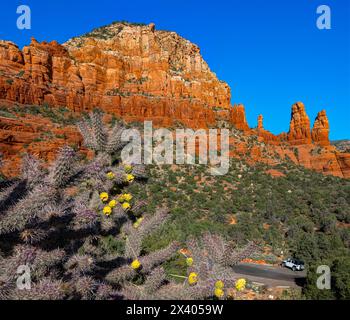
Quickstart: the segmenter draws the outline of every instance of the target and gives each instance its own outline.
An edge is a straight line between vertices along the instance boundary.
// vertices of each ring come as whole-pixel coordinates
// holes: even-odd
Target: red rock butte
[[[299,102],[293,105],[289,132],[275,135],[264,129],[262,114],[259,118],[257,129],[250,129],[247,123],[243,104],[231,106],[231,93],[228,84],[218,79],[201,56],[198,46],[172,32],[155,30],[155,24],[137,25],[126,23],[114,23],[110,25],[99,28],[86,35],[72,39],[62,45],[55,41],[38,43],[35,39],[21,50],[11,41],[0,41],[0,100],[6,104],[35,105],[47,104],[52,107],[65,106],[75,112],[88,111],[98,107],[129,122],[136,121],[152,120],[156,126],[171,126],[179,123],[192,128],[204,128],[229,125],[243,131],[246,136],[255,135],[270,148],[271,152],[277,152],[283,157],[287,156],[295,162],[309,168],[341,177],[350,177],[350,155],[338,152],[329,142],[329,123],[324,110],[319,113],[312,129],[303,103]],[[0,146],[5,156],[11,156],[18,152],[23,139],[27,139],[25,134],[28,130],[34,137],[37,125],[23,118],[19,121],[0,118]],[[252,160],[269,162],[257,148],[251,154]],[[54,144],[46,150],[49,159],[58,147]],[[78,140],[73,128],[69,135],[73,140]],[[298,149],[299,155],[292,157],[294,148]],[[321,148],[319,153],[311,152],[317,147]],[[232,156],[239,156],[238,151]],[[236,149],[244,150],[245,146]]]

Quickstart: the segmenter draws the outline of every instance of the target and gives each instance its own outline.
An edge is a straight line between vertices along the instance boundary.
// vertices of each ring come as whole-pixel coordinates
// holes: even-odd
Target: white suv
[[[301,271],[305,269],[305,267],[304,262],[296,259],[293,259],[289,258],[289,259],[283,261],[282,263],[282,267],[286,267],[292,269],[294,271]]]

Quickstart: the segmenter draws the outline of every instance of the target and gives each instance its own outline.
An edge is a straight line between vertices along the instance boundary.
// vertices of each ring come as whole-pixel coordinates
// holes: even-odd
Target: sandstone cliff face
[[[175,32],[155,31],[154,25],[144,26],[134,26],[123,24],[114,24],[86,36],[70,40],[62,46],[54,42],[40,44],[33,39],[31,44],[21,51],[11,42],[0,42],[0,98],[25,104],[41,104],[45,102],[53,106],[66,106],[75,111],[86,111],[98,106],[107,111],[122,116],[129,121],[152,119],[159,124],[170,125],[175,120],[194,127],[206,126],[215,123],[213,108],[229,109],[231,96],[229,87],[226,83],[219,81],[203,59],[197,46],[179,36]],[[245,120],[238,117],[238,121]]]
[[[314,125],[312,131],[312,140],[317,143],[323,146],[327,146],[330,145],[329,136],[329,124],[328,119],[326,115],[326,112],[327,111],[323,110],[318,113],[318,114],[314,123]]]
[[[1,171],[7,176],[16,176],[19,172],[21,165],[21,159],[24,153],[29,153],[34,155],[48,163],[54,160],[56,157],[58,149],[66,145],[74,145],[81,149],[82,143],[82,138],[74,126],[61,127],[47,119],[38,116],[26,115],[27,116],[19,119],[6,118],[0,116],[0,149],[1,153],[4,157],[4,162]]]
[[[33,38],[31,44],[21,50],[12,42],[0,41],[0,101],[24,106],[30,104],[41,105],[45,103],[53,107],[66,106],[77,113],[100,107],[108,113],[119,116],[128,122],[148,120],[152,120],[155,126],[171,126],[179,122],[191,128],[225,127],[233,125],[237,129],[242,130],[245,137],[257,136],[258,140],[265,145],[249,147],[250,141],[243,142],[241,138],[231,138],[231,144],[235,146],[230,155],[238,157],[249,154],[252,163],[260,161],[271,164],[277,163],[271,154],[277,153],[283,158],[288,156],[293,162],[318,171],[343,177],[350,177],[349,154],[337,152],[335,148],[329,145],[329,124],[325,111],[319,112],[311,132],[310,123],[303,103],[299,102],[293,105],[289,132],[275,136],[264,128],[262,114],[258,120],[257,129],[250,129],[247,122],[243,105],[230,105],[231,93],[227,84],[217,79],[201,56],[199,48],[174,32],[156,31],[154,24],[140,26],[118,23],[98,29],[84,36],[71,39],[62,46],[54,41],[50,43],[39,43]],[[17,171],[20,154],[27,151],[35,153],[47,161],[53,160],[59,146],[68,143],[80,144],[80,137],[74,128],[69,128],[63,140],[54,138],[49,141],[37,141],[43,133],[50,131],[59,136],[65,130],[39,118],[13,119],[0,118],[0,151],[9,159],[7,173],[12,174]]]
[[[266,143],[286,142],[294,146],[310,145],[315,144],[322,146],[330,146],[329,135],[329,122],[325,110],[320,111],[317,116],[312,130],[310,128],[310,121],[307,115],[305,107],[301,101],[292,106],[291,118],[289,132],[287,133],[282,133],[276,136],[264,129],[263,122],[263,116],[259,114],[258,121],[258,125],[256,129],[257,135],[263,138]]]
[[[232,108],[230,110],[230,123],[234,124],[237,129],[245,131],[249,130],[249,127],[247,121],[246,122],[245,109],[244,107],[241,103],[240,105],[236,105]]]
[[[336,153],[336,158],[340,168],[342,174],[340,175],[339,176],[347,178],[350,178],[350,153]],[[329,173],[332,174],[332,172]]]

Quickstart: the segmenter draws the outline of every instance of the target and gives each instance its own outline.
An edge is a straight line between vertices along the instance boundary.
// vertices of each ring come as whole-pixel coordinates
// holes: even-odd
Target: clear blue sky
[[[174,31],[200,46],[202,54],[209,65],[221,80],[228,82],[232,91],[232,103],[244,103],[250,127],[256,126],[256,118],[260,113],[264,115],[265,128],[275,133],[288,131],[291,105],[297,101],[304,101],[312,123],[318,111],[325,108],[330,119],[332,139],[350,138],[350,0],[218,0],[214,1],[182,0],[173,1],[157,0],[149,1],[131,0],[127,1],[113,0],[84,1],[76,0],[65,1],[13,0],[2,1],[0,13],[0,38],[16,42],[21,47],[29,43],[32,35],[38,40],[63,42],[72,37],[117,20],[127,20],[133,22],[155,22],[158,29]],[[16,7],[21,4],[29,5],[32,10],[32,30],[21,31],[16,28]],[[319,30],[316,26],[316,8],[324,3],[332,8],[332,30]]]

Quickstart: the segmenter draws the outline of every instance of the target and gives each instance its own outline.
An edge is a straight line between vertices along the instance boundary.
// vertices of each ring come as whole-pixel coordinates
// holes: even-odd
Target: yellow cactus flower
[[[128,210],[132,209],[131,208],[131,206],[128,202],[124,202],[122,205],[122,208],[127,211]]]
[[[140,264],[139,260],[134,260],[131,264],[131,268],[135,270],[138,270],[141,266],[141,262]]]
[[[108,172],[107,175],[106,175],[109,180],[113,180],[115,178],[115,174],[112,172]]]
[[[104,202],[108,201],[109,196],[108,193],[104,192],[103,191],[100,195],[100,199]]]
[[[118,197],[118,201],[121,203],[126,202],[130,202],[132,200],[133,196],[130,194],[123,194]]]
[[[220,280],[215,283],[215,288],[217,289],[221,289],[221,291],[224,287],[224,285],[223,281]]]
[[[196,273],[192,272],[188,277],[188,283],[191,285],[195,285],[198,281],[198,275]]]
[[[224,295],[224,291],[222,289],[218,288],[216,288],[214,292],[214,295],[218,298],[222,298]]]
[[[191,267],[193,264],[193,258],[190,257],[186,259],[186,262],[187,266]]]
[[[121,195],[118,197],[118,201],[121,203],[123,203],[125,201],[124,196],[125,195]]]
[[[135,223],[134,222],[133,226],[136,230],[140,225],[141,223],[144,219],[144,217],[140,217],[142,218],[137,219]]]
[[[105,206],[103,210],[103,213],[108,216],[112,213],[112,208],[109,206]]]
[[[237,291],[241,291],[245,289],[246,284],[246,280],[242,278],[240,279],[238,279],[235,284],[235,287]]]
[[[114,208],[115,207],[117,203],[116,200],[112,200],[109,202],[109,206],[112,208]]]
[[[135,177],[131,174],[127,174],[126,177],[126,181],[130,183],[134,181]]]
[[[124,169],[126,173],[131,173],[133,169],[134,168],[130,165],[126,165],[125,164]]]
[[[133,196],[130,194],[124,194],[123,197],[124,197],[124,201],[129,202],[132,200]]]

